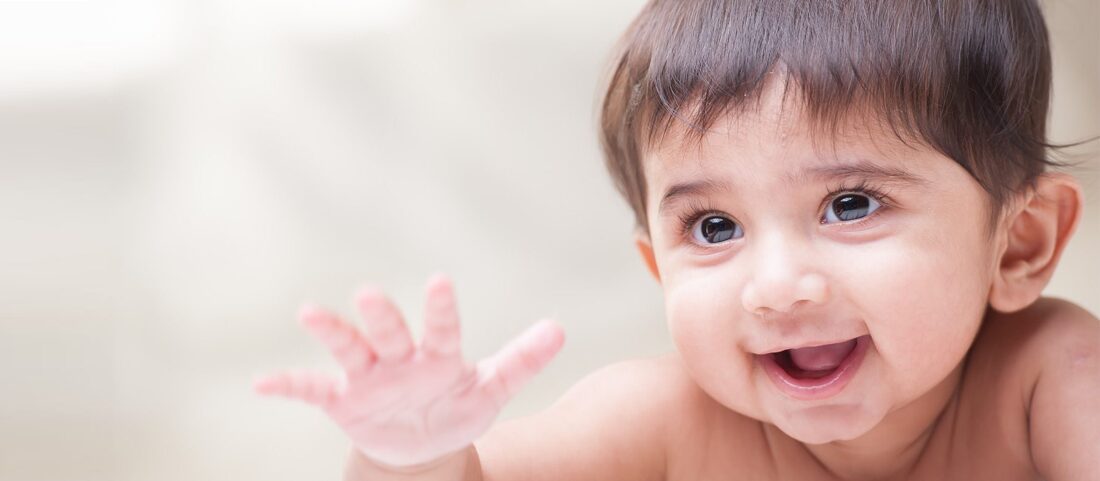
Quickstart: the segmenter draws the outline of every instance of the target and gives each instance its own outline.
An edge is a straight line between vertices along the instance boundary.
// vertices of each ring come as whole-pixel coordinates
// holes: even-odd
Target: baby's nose
[[[743,307],[746,311],[761,316],[775,312],[788,313],[804,304],[820,304],[826,302],[829,293],[825,277],[815,270],[813,263],[808,260],[813,256],[805,246],[793,246],[778,242],[773,242],[766,246],[760,246],[751,253],[758,259],[752,266],[753,271],[741,294]]]
[[[779,282],[775,280],[750,282],[744,289],[742,293],[742,302],[745,310],[759,316],[763,317],[771,313],[789,313],[805,304],[819,304],[824,303],[827,297],[827,287],[822,276],[815,274],[807,274],[794,280]]]

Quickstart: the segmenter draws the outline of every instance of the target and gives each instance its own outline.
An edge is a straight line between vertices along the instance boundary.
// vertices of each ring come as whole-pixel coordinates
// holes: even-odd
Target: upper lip
[[[862,335],[850,337],[838,338],[834,340],[813,340],[785,343],[780,347],[772,347],[761,349],[751,350],[752,354],[763,355],[773,354],[793,349],[821,346],[846,342],[862,337]]]

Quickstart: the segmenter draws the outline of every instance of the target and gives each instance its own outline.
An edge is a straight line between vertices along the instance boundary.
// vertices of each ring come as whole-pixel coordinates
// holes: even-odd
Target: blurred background
[[[613,42],[641,6],[642,0],[561,1],[437,0],[138,0],[98,1],[0,0],[0,403],[0,480],[275,480],[339,479],[349,445],[318,409],[251,394],[252,376],[292,366],[337,371],[325,351],[295,323],[294,313],[307,300],[351,314],[350,295],[366,281],[382,286],[403,309],[415,336],[420,336],[424,281],[434,271],[448,272],[456,281],[467,358],[485,358],[540,317],[553,316],[567,329],[567,343],[558,358],[505,409],[502,419],[541,411],[584,375],[611,362],[671,351],[659,291],[632,249],[630,214],[604,173],[595,135],[596,102]],[[1055,64],[1052,140],[1067,143],[1100,134],[1100,0],[1046,0]],[[1089,196],[1086,217],[1048,291],[1100,313],[1100,167],[1097,142],[1069,151],[1086,162],[1076,171]]]

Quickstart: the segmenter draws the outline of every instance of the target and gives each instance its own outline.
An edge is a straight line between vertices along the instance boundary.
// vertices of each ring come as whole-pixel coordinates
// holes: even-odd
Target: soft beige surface
[[[0,12],[0,269],[0,480],[259,480],[338,479],[347,446],[323,415],[303,405],[257,398],[248,391],[253,374],[290,366],[335,367],[325,354],[293,321],[298,304],[309,299],[350,312],[348,298],[361,282],[377,282],[394,295],[419,335],[422,282],[437,269],[456,278],[468,358],[483,358],[539,317],[554,316],[567,328],[567,343],[559,358],[504,411],[505,418],[541,410],[587,372],[613,361],[670,351],[659,291],[631,250],[630,215],[603,172],[594,134],[596,89],[611,45],[642,1],[372,1],[363,2],[226,0],[131,2],[1,2]],[[1100,7],[1095,0],[1049,1],[1056,67],[1053,139],[1066,142],[1100,134]],[[1086,217],[1049,290],[1100,313],[1100,166],[1094,156],[1079,174],[1091,196]]]

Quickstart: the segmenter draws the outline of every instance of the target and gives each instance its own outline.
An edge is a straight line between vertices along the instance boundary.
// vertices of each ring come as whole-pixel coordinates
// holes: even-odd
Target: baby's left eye
[[[882,206],[878,201],[865,195],[854,193],[846,193],[835,197],[829,204],[826,209],[823,223],[830,223],[856,220],[868,216]]]

